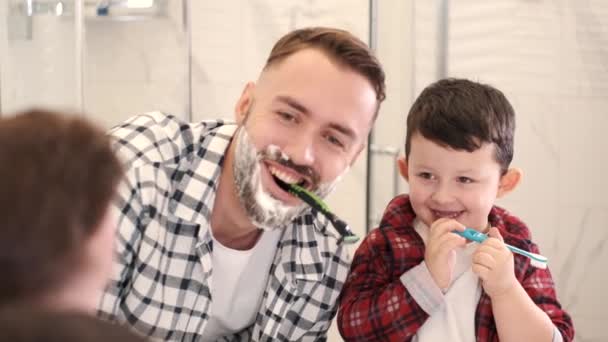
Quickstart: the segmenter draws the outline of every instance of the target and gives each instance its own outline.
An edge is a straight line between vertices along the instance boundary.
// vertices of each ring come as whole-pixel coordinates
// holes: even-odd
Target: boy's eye
[[[418,174],[419,177],[425,179],[430,180],[434,179],[434,177],[431,173],[427,172],[422,172]]]
[[[466,184],[473,183],[474,181],[474,180],[468,177],[460,176],[462,177],[458,177],[458,182]]]

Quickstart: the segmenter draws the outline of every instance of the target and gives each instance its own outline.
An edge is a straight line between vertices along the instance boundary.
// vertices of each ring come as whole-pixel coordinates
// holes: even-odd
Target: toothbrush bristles
[[[547,267],[547,263],[545,262],[540,261],[533,258],[530,258],[530,262],[531,266],[533,266],[540,269],[546,269]]]

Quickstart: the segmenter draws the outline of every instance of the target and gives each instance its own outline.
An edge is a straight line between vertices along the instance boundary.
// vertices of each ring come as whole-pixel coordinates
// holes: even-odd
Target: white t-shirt
[[[444,295],[445,302],[437,311],[432,313],[419,330],[414,338],[415,342],[431,342],[442,341],[465,342],[475,341],[475,313],[481,294],[481,285],[478,276],[474,274],[471,267],[472,263],[472,255],[479,245],[471,241],[463,248],[456,248],[456,260],[451,284]],[[429,228],[419,220],[415,220],[414,225],[415,230],[422,238],[425,244],[428,238]]]
[[[223,336],[235,333],[244,329],[253,323],[261,303],[269,272],[276,250],[276,246],[281,234],[281,230],[263,231],[255,246],[248,250],[235,250],[224,246],[213,238],[213,250],[212,254],[213,266],[212,276],[210,318],[203,332],[203,341],[214,341]]]

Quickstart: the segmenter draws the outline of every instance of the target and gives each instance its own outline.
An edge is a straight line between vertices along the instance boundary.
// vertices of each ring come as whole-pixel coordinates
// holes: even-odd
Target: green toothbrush
[[[314,209],[320,212],[329,220],[340,235],[342,240],[347,244],[351,244],[356,243],[360,238],[352,232],[347,223],[340,219],[330,211],[327,205],[322,200],[312,193],[301,187],[295,184],[285,184],[288,191],[309,205]]]

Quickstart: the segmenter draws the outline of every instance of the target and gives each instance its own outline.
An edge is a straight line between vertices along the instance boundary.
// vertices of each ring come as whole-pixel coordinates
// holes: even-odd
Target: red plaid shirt
[[[413,228],[413,222],[416,216],[410,204],[408,195],[400,195],[389,203],[379,227],[368,234],[356,252],[349,275],[342,290],[338,319],[338,328],[346,341],[410,341],[429,316],[416,301],[403,284],[400,278],[404,273],[421,263],[424,259],[425,246],[423,241]],[[557,299],[553,281],[549,270],[531,267],[528,258],[516,255],[514,261],[516,277],[531,298],[550,318],[565,341],[573,341],[574,329],[571,318],[562,308]],[[498,228],[506,243],[539,254],[537,246],[530,241],[530,233],[527,227],[518,219],[500,207],[493,207],[489,215],[490,225]],[[475,326],[477,341],[499,341],[489,296],[483,291],[475,312]]]

